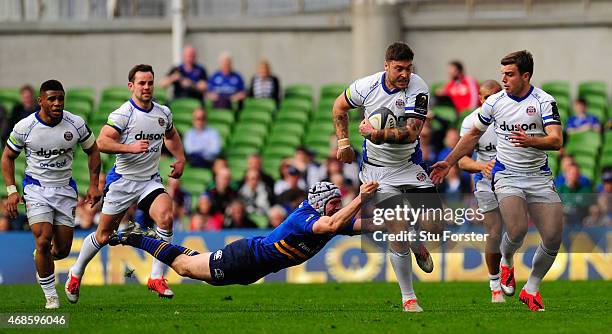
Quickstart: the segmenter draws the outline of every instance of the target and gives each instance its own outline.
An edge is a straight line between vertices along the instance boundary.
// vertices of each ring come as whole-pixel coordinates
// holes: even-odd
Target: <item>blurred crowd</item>
[[[201,101],[202,105],[193,111],[193,128],[185,132],[182,137],[189,164],[193,167],[211,169],[213,177],[209,184],[202,184],[201,193],[197,194],[184,190],[179,179],[166,179],[166,189],[174,202],[174,229],[186,231],[216,231],[227,228],[268,228],[277,226],[306,198],[308,187],[318,181],[330,181],[341,189],[343,202],[350,202],[358,193],[359,181],[358,177],[359,157],[357,163],[344,164],[336,160],[336,137],[330,137],[329,155],[326,159],[317,161],[314,153],[307,147],[298,147],[293,156],[283,160],[280,167],[280,177],[276,179],[264,172],[261,155],[249,155],[245,177],[238,180],[233,176],[223,153],[220,135],[214,128],[207,127],[206,101],[215,108],[240,109],[243,100],[247,97],[274,99],[279,105],[282,91],[278,78],[272,74],[270,64],[263,59],[258,65],[257,72],[247,87],[240,73],[233,69],[231,55],[223,52],[219,58],[219,69],[210,76],[204,66],[198,63],[196,49],[188,45],[183,51],[183,62],[178,66],[172,67],[160,81],[161,88],[172,88],[174,98],[191,97]],[[611,224],[612,166],[601,166],[601,179],[593,180],[583,176],[573,157],[562,150],[560,154],[560,169],[554,184],[564,200],[567,222],[586,226],[597,226]],[[448,80],[443,86],[432,88],[432,105],[450,105],[460,115],[478,107],[478,81],[466,74],[462,64],[456,60],[448,64]],[[456,125],[430,112],[420,137],[423,163],[427,171],[434,162],[445,158],[461,138]],[[467,206],[476,206],[472,195],[473,183],[470,175],[454,167],[438,190],[445,198],[461,202]],[[20,89],[21,101],[10,112],[0,107],[0,135],[4,144],[14,124],[36,110],[35,93],[31,86],[25,86]],[[590,131],[600,133],[611,130],[612,120],[604,124],[589,114],[585,100],[577,99],[573,105],[573,112],[564,128],[567,133]],[[91,207],[79,201],[76,211],[77,229],[88,230],[95,229],[101,205]],[[28,229],[27,220],[23,213],[16,219],[8,220],[4,214],[0,215],[0,232]],[[126,215],[125,220],[147,221],[148,216],[134,207]],[[105,174],[101,173],[100,188],[104,188]]]

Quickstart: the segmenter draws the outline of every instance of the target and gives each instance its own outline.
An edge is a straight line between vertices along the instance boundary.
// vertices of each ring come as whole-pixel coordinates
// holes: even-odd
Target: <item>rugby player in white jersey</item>
[[[563,226],[561,201],[555,189],[551,172],[547,164],[547,156],[544,150],[559,150],[563,143],[561,121],[554,98],[529,83],[533,73],[533,57],[528,51],[518,51],[505,56],[501,61],[502,82],[504,90],[489,97],[483,105],[473,126],[461,139],[457,145],[444,161],[437,162],[431,175],[433,181],[437,183],[442,182],[449,169],[462,157],[473,150],[479,139],[491,123],[495,121],[495,131],[497,135],[497,153],[496,162],[492,170],[492,185],[499,202],[500,211],[507,230],[501,240],[501,288],[506,295],[513,296],[515,288],[513,255],[521,246],[528,229],[528,213],[533,219],[542,239],[534,255],[532,269],[527,282],[518,297],[533,311],[545,311],[539,291],[540,283],[554,262],[561,243]]]
[[[78,259],[70,270],[65,287],[66,296],[73,304],[78,301],[80,290],[80,282],[87,264],[97,253],[101,247],[107,244],[109,235],[116,229],[129,207],[136,203],[141,210],[148,213],[156,225],[155,231],[160,238],[168,242],[172,240],[172,201],[165,191],[159,172],[159,162],[163,143],[175,158],[169,177],[178,178],[182,175],[185,163],[185,157],[179,134],[173,125],[171,112],[167,107],[153,102],[154,84],[154,74],[151,66],[141,64],[133,67],[128,74],[128,87],[132,94],[130,99],[109,115],[107,124],[102,128],[97,143],[103,153],[116,154],[116,164],[107,175],[101,216],[97,230],[85,238]],[[151,276],[148,281],[148,288],[162,297],[173,298],[173,293],[163,276],[166,266],[154,258]]]
[[[428,111],[428,88],[423,79],[413,73],[413,63],[414,53],[405,43],[395,42],[388,47],[385,54],[384,71],[356,80],[337,98],[333,107],[333,115],[338,141],[338,160],[351,164],[356,157],[349,143],[348,130],[348,110],[363,106],[365,113],[365,117],[360,126],[360,133],[364,136],[363,153],[363,163],[360,169],[360,181],[365,182],[374,181],[380,184],[378,191],[384,198],[405,193],[436,193],[435,187],[421,166],[421,152],[419,147],[418,138]],[[421,312],[412,284],[412,262],[410,254],[412,250],[420,267],[426,272],[433,271],[433,262],[429,253],[421,243],[411,243],[392,241],[390,245],[390,259],[401,289],[403,309],[408,312]],[[369,114],[382,107],[390,109],[399,120],[396,128],[375,130],[367,120]],[[409,229],[406,222],[387,222],[387,228],[393,233]],[[419,203],[410,203],[415,207],[420,207]]]
[[[55,286],[54,261],[67,257],[71,251],[75,222],[75,212],[78,194],[76,184],[72,177],[72,164],[76,147],[80,145],[87,154],[90,182],[85,201],[93,206],[101,197],[101,193],[98,189],[98,182],[101,164],[100,155],[94,136],[81,117],[64,110],[64,90],[62,84],[55,80],[48,80],[41,85],[38,101],[40,110],[19,121],[13,128],[2,156],[2,173],[7,186],[8,198],[5,203],[8,216],[12,218],[17,216],[17,206],[22,200],[15,184],[15,160],[23,150],[25,155],[27,164],[22,184],[27,217],[32,232],[35,238],[35,262],[37,278],[46,298],[45,308],[54,309],[59,307],[59,300]]]
[[[493,126],[490,126],[480,138],[476,146],[476,160],[473,160],[471,153],[463,157],[458,161],[458,166],[463,170],[474,174],[474,192],[478,205],[484,216],[484,227],[488,236],[485,245],[485,260],[489,274],[489,285],[492,293],[491,302],[496,303],[505,301],[500,285],[500,261],[501,257],[500,248],[502,221],[498,206],[497,199],[491,187],[491,171],[495,162],[497,139]],[[499,83],[493,80],[487,80],[480,86],[479,97],[481,105],[490,96],[502,90]],[[465,135],[472,127],[480,111],[479,107],[463,120],[461,127],[460,136]]]

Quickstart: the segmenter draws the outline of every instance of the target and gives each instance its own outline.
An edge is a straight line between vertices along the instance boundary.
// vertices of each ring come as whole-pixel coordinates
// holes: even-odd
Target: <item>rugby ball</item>
[[[378,130],[382,129],[391,128],[395,128],[397,125],[397,119],[393,112],[389,109],[385,107],[381,107],[372,112],[368,117],[368,120],[374,129]]]

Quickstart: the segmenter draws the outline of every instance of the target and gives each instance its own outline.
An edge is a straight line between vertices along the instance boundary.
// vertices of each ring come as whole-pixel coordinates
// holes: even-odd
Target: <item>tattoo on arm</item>
[[[341,113],[334,113],[334,123],[338,139],[344,138],[348,138],[348,115],[345,111]]]
[[[407,122],[405,127],[379,130],[374,130],[371,135],[365,137],[375,144],[389,143],[396,144],[411,143],[415,141],[418,137],[422,128],[424,122],[420,119],[414,118],[409,118]]]

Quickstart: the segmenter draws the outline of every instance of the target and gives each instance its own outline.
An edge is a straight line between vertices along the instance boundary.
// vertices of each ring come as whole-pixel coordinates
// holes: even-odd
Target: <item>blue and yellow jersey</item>
[[[257,263],[271,272],[276,272],[282,269],[300,264],[311,258],[319,252],[336,234],[315,234],[313,231],[313,225],[321,216],[306,200],[300,204],[298,208],[286,218],[284,222],[272,231],[268,236],[264,237],[260,236],[247,239],[249,244],[250,249],[254,255]],[[338,234],[348,235],[352,235],[354,220]]]

